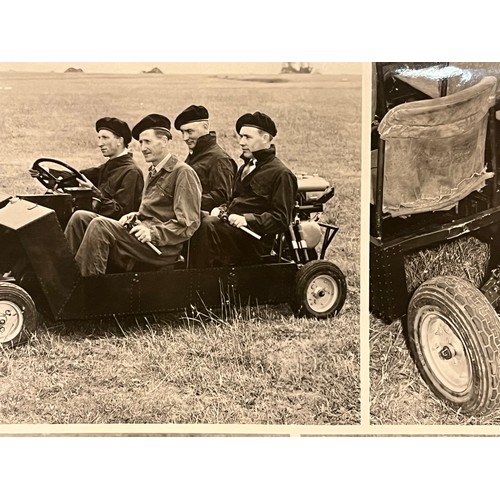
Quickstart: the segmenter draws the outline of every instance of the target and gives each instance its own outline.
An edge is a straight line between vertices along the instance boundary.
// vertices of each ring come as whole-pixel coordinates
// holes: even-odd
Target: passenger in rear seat
[[[266,239],[258,240],[240,229],[247,228],[263,237],[272,236],[287,229],[291,221],[297,193],[297,177],[276,156],[276,149],[272,142],[277,132],[275,122],[267,115],[260,112],[243,114],[236,122],[236,130],[240,137],[240,145],[243,152],[241,156],[244,162],[237,173],[232,194],[225,206],[214,208],[209,216],[202,219],[201,226],[190,241],[190,263],[192,267],[206,267],[233,264],[250,264],[258,261],[264,250]],[[220,218],[221,209],[226,212],[227,217]]]
[[[201,208],[207,216],[212,209],[227,201],[230,196],[237,168],[236,162],[218,145],[215,132],[210,130],[208,110],[204,106],[196,105],[191,105],[179,114],[174,123],[175,127],[182,135],[184,141],[190,150],[185,160],[196,172],[201,182],[203,191]]]

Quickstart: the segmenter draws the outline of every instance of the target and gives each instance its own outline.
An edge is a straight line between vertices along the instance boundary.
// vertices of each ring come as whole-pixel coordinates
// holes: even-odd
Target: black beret
[[[260,112],[256,112],[252,114],[249,113],[245,114],[238,119],[236,123],[236,130],[239,135],[242,126],[247,126],[257,128],[262,130],[268,133],[274,137],[277,133],[277,129],[275,124],[273,120],[267,115]]]
[[[108,130],[112,132],[116,135],[123,138],[125,145],[129,144],[132,138],[130,129],[127,123],[117,118],[113,117],[104,117],[97,120],[96,125],[96,131],[98,132],[102,129]]]
[[[170,131],[171,127],[171,123],[169,119],[165,116],[158,114],[149,114],[140,121],[133,127],[132,132],[132,136],[137,140],[139,140],[139,135],[144,131],[148,129],[157,129],[166,130],[170,139],[172,138]]]
[[[180,130],[181,126],[187,123],[195,122],[197,121],[208,120],[209,116],[208,110],[204,106],[198,105],[191,105],[179,114],[175,120],[174,125],[177,130]]]

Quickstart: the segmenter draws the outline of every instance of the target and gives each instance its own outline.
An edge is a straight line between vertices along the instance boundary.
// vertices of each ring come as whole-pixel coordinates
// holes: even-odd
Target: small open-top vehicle
[[[500,322],[495,310],[500,304],[500,202],[496,113],[499,108],[496,77],[482,72],[470,73],[474,78],[463,78],[464,72],[446,63],[376,63],[374,92],[375,114],[372,130],[372,150],[370,254],[370,310],[377,317],[387,322],[402,319],[413,358],[423,378],[436,395],[464,413],[477,414],[489,412],[500,405]],[[416,252],[440,249],[473,236],[489,249],[483,277],[474,285],[470,279],[443,271],[432,274],[429,270],[433,262],[423,259],[417,271],[418,285],[411,287],[407,273],[408,257]],[[438,255],[440,269],[449,269],[445,261],[449,256],[445,250]],[[464,268],[464,262],[454,262],[456,268]],[[480,256],[468,255],[469,259],[476,261]]]
[[[189,268],[189,248],[187,258],[179,260],[174,269],[122,272],[110,272],[102,276],[82,277],[64,235],[63,229],[75,209],[91,209],[92,193],[88,188],[71,187],[79,172],[63,162],[41,157],[31,168],[38,172],[38,179],[48,190],[45,194],[16,196],[0,194],[0,277],[0,328],[0,344],[13,346],[26,340],[37,327],[38,312],[53,320],[89,319],[109,316],[130,315],[220,307],[226,300],[235,305],[247,305],[289,303],[295,315],[317,318],[327,318],[338,314],[345,302],[347,291],[345,276],[338,267],[324,257],[338,229],[334,226],[318,222],[323,206],[334,194],[334,188],[319,176],[298,175],[299,188],[294,219],[286,233],[277,235],[272,248],[255,266],[232,266],[204,269]]]

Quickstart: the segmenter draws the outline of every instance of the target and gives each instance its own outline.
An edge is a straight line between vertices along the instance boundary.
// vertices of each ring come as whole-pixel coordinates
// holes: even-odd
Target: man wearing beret
[[[80,186],[90,188],[93,195],[92,210],[97,214],[117,219],[125,214],[138,209],[141,201],[142,192],[144,187],[144,177],[142,171],[135,163],[131,154],[127,148],[132,138],[131,132],[127,123],[115,117],[103,117],[96,121],[96,127],[98,145],[103,156],[109,159],[104,163],[96,167],[87,168],[80,171],[85,180],[77,179]],[[38,171],[30,170],[32,176],[38,175]]]
[[[243,164],[237,172],[232,194],[224,209],[227,213],[227,222],[219,218],[221,207],[213,210],[211,216],[203,218],[200,229],[191,240],[191,262],[194,267],[205,267],[230,264],[249,264],[257,262],[274,235],[287,229],[292,219],[297,191],[297,178],[276,156],[276,149],[272,142],[277,133],[276,125],[268,115],[260,112],[243,114],[236,122],[236,130],[240,136]],[[240,228],[248,228],[262,237],[261,241],[256,239]]]
[[[65,233],[83,276],[105,274],[109,261],[123,270],[132,270],[137,263],[153,268],[173,265],[178,259],[184,242],[190,238],[200,225],[201,185],[195,172],[190,166],[174,157],[169,150],[169,142],[172,137],[170,120],[165,116],[151,113],[141,120],[132,130],[133,137],[140,142],[142,152],[147,162],[151,163],[148,177],[139,210],[125,215],[118,221],[105,217],[87,218],[88,212],[83,211],[83,219],[73,225],[71,234],[67,228]],[[70,221],[78,215],[77,210]],[[159,255],[151,245],[158,250]]]
[[[138,209],[141,201],[142,192],[144,187],[144,176],[141,170],[135,163],[131,154],[127,149],[132,138],[130,129],[127,123],[117,118],[111,117],[103,117],[96,122],[96,130],[98,134],[98,145],[103,156],[109,159],[105,163],[97,167],[84,169],[80,172],[86,177],[86,181],[78,180],[80,186],[92,188],[94,201],[93,208],[96,213],[118,220],[122,215]]]
[[[185,161],[194,169],[200,179],[203,191],[201,209],[209,213],[214,208],[227,201],[230,195],[237,167],[235,161],[217,144],[215,132],[209,130],[209,112],[204,106],[196,105],[191,105],[179,114],[174,123],[176,129],[180,131],[189,149],[189,153]]]

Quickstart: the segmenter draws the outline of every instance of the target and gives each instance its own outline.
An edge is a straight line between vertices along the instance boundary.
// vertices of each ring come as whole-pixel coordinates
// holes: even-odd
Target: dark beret
[[[191,105],[179,114],[175,120],[174,125],[177,130],[180,130],[181,126],[187,123],[195,122],[197,121],[208,120],[209,116],[208,110],[204,106],[198,105]]]
[[[249,113],[245,114],[238,119],[236,123],[236,130],[239,135],[242,126],[247,126],[257,128],[262,130],[268,133],[274,137],[277,133],[277,129],[275,124],[273,120],[267,115],[260,112],[256,112],[252,114]]]
[[[102,129],[108,130],[112,132],[116,135],[123,138],[125,145],[129,144],[132,138],[130,129],[127,123],[117,118],[113,117],[104,117],[96,121],[96,131],[98,132]]]
[[[170,131],[171,127],[171,123],[169,119],[165,116],[158,114],[149,114],[140,121],[133,127],[132,132],[132,136],[137,140],[139,140],[139,135],[144,131],[148,129],[158,129],[167,131],[170,139],[172,138]]]

